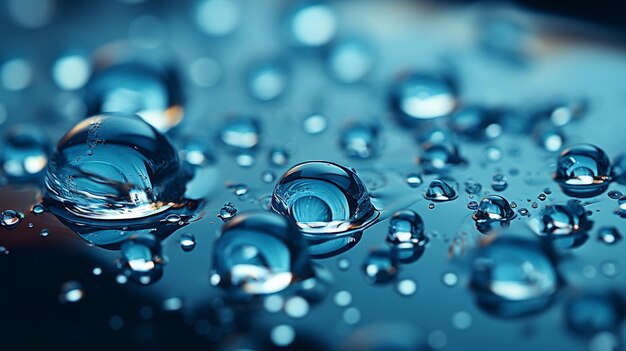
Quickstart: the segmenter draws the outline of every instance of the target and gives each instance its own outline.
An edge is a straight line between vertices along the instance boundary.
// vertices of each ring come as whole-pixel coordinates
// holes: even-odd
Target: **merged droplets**
[[[412,73],[396,83],[391,92],[391,103],[393,108],[398,112],[398,116],[403,123],[413,124],[418,121],[431,119],[445,116],[450,114],[455,110],[458,103],[458,93],[456,82],[450,77],[445,75],[418,73]]]
[[[434,180],[430,183],[424,194],[424,198],[431,201],[437,202],[441,202],[450,201],[456,199],[458,195],[457,191],[455,188],[456,184],[451,180],[443,178]]]
[[[85,97],[89,115],[113,112],[132,114],[137,114],[161,132],[166,132],[180,123],[185,115],[182,104],[182,95],[177,76],[173,71],[139,63],[122,63],[107,67],[94,73],[87,85]]]
[[[70,215],[93,220],[123,220],[144,218],[164,211],[181,202],[184,192],[183,174],[177,154],[168,139],[151,126],[135,116],[110,114],[91,117],[80,122],[62,138],[50,160],[45,179],[46,186],[44,200],[53,213],[62,217]]]
[[[474,261],[471,286],[477,300],[478,305],[488,312],[503,317],[513,317],[535,313],[545,310],[549,305],[561,284],[561,280],[557,271],[551,254],[545,247],[534,241],[513,237],[499,237],[480,249]]]
[[[595,196],[605,191],[609,185],[610,177],[610,168],[611,164],[609,159],[605,152],[596,146],[589,144],[578,144],[564,150],[560,155],[557,162],[557,168],[554,175],[554,179],[565,193],[571,196],[578,197],[588,197]]]
[[[363,123],[356,123],[346,127],[342,132],[340,138],[340,146],[347,156],[357,158],[366,159],[376,156],[380,153],[382,145],[382,141],[379,135],[379,127],[373,124]]]
[[[0,151],[0,160],[2,167],[2,172],[9,182],[35,182],[41,180],[48,161],[49,150],[48,139],[44,133],[34,125],[15,125],[8,129],[4,136],[2,147]]]
[[[296,282],[310,278],[314,275],[305,246],[296,226],[286,218],[271,213],[259,212],[249,212],[241,214],[223,226],[221,235],[215,243],[213,251],[213,272],[211,276],[211,284],[226,288],[233,297],[244,297],[252,295],[276,293],[285,289]]]

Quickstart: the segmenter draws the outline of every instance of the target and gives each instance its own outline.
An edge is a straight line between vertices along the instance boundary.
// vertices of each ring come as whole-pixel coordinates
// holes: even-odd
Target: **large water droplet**
[[[453,167],[465,164],[465,160],[460,156],[455,138],[449,131],[439,128],[432,128],[418,137],[421,148],[420,154],[418,158],[418,162],[423,169],[428,174],[434,174],[448,171]]]
[[[312,277],[314,273],[311,266],[304,242],[296,226],[286,218],[271,213],[261,212],[250,212],[240,214],[223,226],[221,235],[216,242],[213,249],[213,272],[211,279],[212,285],[218,285],[228,290],[235,297],[244,297],[249,295],[270,294],[284,290],[292,284]]]
[[[387,238],[387,242],[399,248],[413,248],[417,246],[424,246],[427,240],[424,234],[424,225],[422,219],[418,214],[411,210],[404,210],[395,213],[391,219],[389,225]]]
[[[587,240],[588,236],[587,232],[591,229],[593,222],[587,218],[586,210],[578,200],[571,200],[564,204],[560,203],[548,205],[542,210],[540,219],[533,219],[530,223],[532,229],[540,236],[544,236],[553,242],[556,247],[569,247],[573,248],[581,245]]]
[[[544,311],[548,307],[561,284],[561,280],[558,273],[551,253],[543,246],[533,241],[515,237],[500,237],[480,249],[473,265],[473,271],[471,285],[479,306],[488,312],[503,317],[515,317]]]
[[[379,130],[377,126],[373,124],[361,123],[356,123],[346,127],[342,132],[340,138],[340,145],[343,151],[350,157],[366,159],[376,156],[381,152],[382,142],[379,135]]]
[[[393,108],[398,112],[398,116],[403,123],[413,124],[418,121],[441,117],[451,114],[455,109],[458,103],[458,93],[456,83],[451,77],[445,75],[414,73],[404,77],[392,88],[391,97],[391,103]]]
[[[2,166],[2,170],[9,182],[30,182],[42,180],[44,170],[47,164],[50,149],[48,143],[48,139],[42,131],[34,125],[15,125],[8,129],[5,134],[0,151],[0,157]]]
[[[555,180],[566,194],[577,197],[589,197],[597,195],[606,190],[609,184],[610,176],[610,160],[604,151],[594,145],[588,144],[579,144],[563,150],[558,159],[556,173],[553,175]]]
[[[133,114],[137,114],[161,132],[166,132],[180,123],[185,115],[182,105],[182,95],[177,75],[171,70],[159,68],[139,63],[123,63],[107,67],[94,73],[86,87],[85,97],[89,115],[93,115],[110,112]]]
[[[446,179],[436,179],[431,182],[425,192],[424,197],[428,200],[437,202],[441,202],[450,201],[456,199],[458,195],[455,185],[457,185],[450,180]]]
[[[4,210],[2,213],[2,220],[1,225],[8,229],[12,229],[18,226],[21,221],[24,217],[24,215],[23,214],[19,212],[14,210],[8,209],[9,210]]]
[[[311,161],[294,166],[281,177],[273,191],[272,208],[277,213],[294,219],[305,235],[312,234],[314,236],[328,234],[338,234],[351,230],[362,228],[371,223],[379,214],[372,205],[367,190],[355,172],[335,163],[318,161]]]
[[[46,204],[54,214],[62,217],[73,216],[95,220],[123,220],[144,218],[164,211],[181,202],[184,191],[183,173],[177,154],[168,139],[151,126],[134,115],[99,115],[81,121],[63,137],[50,161],[45,178],[46,187],[44,198]]]

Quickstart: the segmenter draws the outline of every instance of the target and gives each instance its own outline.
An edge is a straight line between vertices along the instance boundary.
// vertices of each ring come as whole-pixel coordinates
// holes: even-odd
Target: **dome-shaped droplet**
[[[555,180],[566,194],[577,197],[589,197],[597,195],[605,191],[609,184],[611,163],[605,152],[596,146],[589,144],[578,144],[564,150],[560,155],[557,162],[557,168],[554,177]]]
[[[180,123],[185,115],[182,105],[182,94],[178,79],[173,71],[159,68],[145,64],[137,63],[122,63],[107,67],[94,73],[86,87],[85,97],[89,115],[93,115],[111,112],[133,114],[137,114],[161,132],[166,132]]]
[[[575,333],[585,335],[593,335],[599,332],[606,331],[616,331],[620,326],[626,315],[626,303],[623,296],[617,292],[612,290],[598,292],[590,292],[578,293],[568,300],[565,306],[565,320],[568,327]]]
[[[487,195],[479,202],[477,211],[473,215],[473,219],[477,222],[509,221],[515,217],[515,213],[508,202],[504,197],[497,195]]]
[[[247,86],[250,93],[254,98],[260,101],[271,101],[277,99],[284,93],[288,86],[289,80],[289,73],[286,65],[279,61],[269,61],[265,62],[262,62],[253,67],[248,73]]]
[[[294,166],[281,177],[273,191],[272,209],[281,215],[293,218],[305,234],[313,234],[313,238],[326,234],[335,234],[361,228],[372,222],[378,215],[370,200],[369,193],[355,172],[335,163],[319,161],[311,161]]]
[[[195,248],[196,244],[196,240],[194,235],[190,233],[183,233],[180,237],[179,241],[180,243],[181,249],[186,252],[192,251]]]
[[[466,138],[470,141],[477,141],[493,139],[501,135],[502,131],[502,127],[499,123],[499,115],[494,111],[478,106],[468,106],[461,109],[452,115],[450,117],[448,124],[451,129],[458,134]]]
[[[238,152],[254,149],[260,142],[260,126],[258,122],[255,118],[243,116],[232,118],[226,121],[224,125],[220,129],[218,135],[220,142]]]
[[[555,267],[555,263],[550,252],[538,242],[514,237],[500,237],[480,249],[474,261],[471,282],[471,286],[479,305],[488,312],[503,317],[512,317],[544,311],[561,285],[561,280]]]
[[[608,245],[612,245],[616,244],[622,240],[622,236],[618,229],[614,226],[605,226],[598,229],[597,236],[598,240]]]
[[[134,281],[141,284],[146,285],[154,283],[160,279],[163,274],[163,260],[161,256],[161,245],[157,239],[151,234],[142,233],[131,236],[121,244],[121,257],[119,263],[119,267],[123,275],[130,278]]]
[[[18,226],[21,221],[24,217],[24,215],[20,212],[14,210],[8,209],[9,210],[4,210],[1,215],[2,219],[1,225],[8,229],[12,229]]]
[[[400,247],[412,248],[416,246],[423,246],[426,242],[426,238],[424,234],[424,225],[422,219],[418,214],[411,210],[403,210],[395,213],[389,223],[387,242],[395,246]]]
[[[622,185],[626,185],[626,154],[619,154],[615,159],[612,166],[611,175],[613,180]]]
[[[433,128],[419,136],[418,140],[421,148],[418,162],[423,169],[428,174],[434,174],[449,171],[452,167],[464,164],[465,160],[459,155],[458,146],[454,137],[449,131],[439,128]]]
[[[377,285],[391,282],[397,277],[398,269],[392,250],[384,248],[386,249],[377,249],[370,251],[362,267],[367,282]]]
[[[428,200],[438,202],[443,202],[453,200],[457,198],[458,194],[455,188],[455,184],[450,180],[444,179],[436,179],[436,180],[431,181],[423,196]]]
[[[332,76],[340,82],[351,83],[362,81],[372,69],[374,64],[374,56],[372,50],[368,44],[361,40],[357,39],[345,39],[333,45],[328,58],[328,68]]]
[[[441,117],[451,114],[455,109],[458,103],[458,93],[456,83],[451,77],[444,75],[417,73],[413,73],[405,77],[395,84],[391,92],[391,102],[392,106],[397,112],[401,122],[409,124],[413,124],[419,121],[424,120]]]
[[[552,241],[552,246],[563,248],[575,248],[580,246],[585,243],[588,238],[587,232],[592,228],[593,221],[589,220],[585,208],[576,200],[571,200],[564,204],[560,203],[547,205],[542,211],[540,218],[533,218],[529,223],[535,233]]]
[[[164,211],[181,201],[184,191],[183,176],[178,156],[168,139],[150,125],[134,115],[109,115],[95,116],[81,121],[61,139],[49,163],[45,179],[46,187],[44,198],[45,202],[55,214],[64,217],[71,215],[94,220],[115,220],[144,218]]]
[[[379,127],[373,124],[361,123],[356,123],[346,127],[342,132],[340,138],[340,146],[346,155],[350,157],[365,159],[377,156],[381,151],[382,141],[379,135]]]
[[[0,152],[0,162],[2,166],[2,172],[9,182],[36,182],[42,179],[47,162],[50,149],[46,135],[34,125],[15,125],[8,129],[4,135]]]
[[[211,283],[227,289],[236,296],[241,296],[276,293],[285,289],[293,283],[307,279],[313,276],[313,271],[309,259],[306,246],[296,226],[287,218],[270,213],[262,212],[249,212],[240,214],[223,226],[221,235],[216,242],[213,249],[213,273],[211,277]]]

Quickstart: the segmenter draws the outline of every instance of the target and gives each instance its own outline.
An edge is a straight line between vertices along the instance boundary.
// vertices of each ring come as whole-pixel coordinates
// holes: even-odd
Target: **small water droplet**
[[[479,193],[482,189],[482,185],[478,182],[472,179],[468,179],[468,180],[464,182],[466,194],[475,195]]]
[[[134,234],[121,244],[121,256],[118,267],[122,270],[120,276],[130,278],[134,281],[144,285],[152,284],[159,280],[163,274],[163,260],[161,257],[161,245],[152,234]]]
[[[589,144],[578,144],[564,150],[560,155],[557,162],[557,168],[554,175],[554,179],[565,193],[571,196],[580,197],[588,197],[595,196],[605,191],[609,184],[611,163],[605,152],[596,146]]]
[[[490,162],[494,163],[499,162],[502,158],[503,154],[501,149],[495,146],[490,146],[485,149],[486,159]]]
[[[410,296],[414,294],[417,290],[417,285],[414,280],[408,279],[402,279],[397,283],[396,288],[396,289],[400,295],[405,296]]]
[[[451,287],[455,286],[458,282],[459,278],[458,277],[455,273],[451,272],[448,272],[444,274],[443,273],[442,280],[445,286]]]
[[[591,229],[593,222],[588,219],[585,208],[576,200],[569,200],[566,204],[560,203],[547,205],[542,211],[540,218],[533,219],[529,224],[535,233],[541,236],[549,237],[553,243],[560,247],[577,247],[583,244],[589,235],[585,234]]]
[[[386,238],[387,242],[398,248],[413,248],[417,246],[424,246],[427,240],[424,234],[424,225],[422,219],[418,214],[411,210],[404,210],[395,213],[389,223],[388,233]]]
[[[328,59],[328,67],[331,74],[334,78],[341,82],[348,83],[354,83],[363,80],[372,69],[374,65],[374,54],[370,46],[365,41],[354,38],[349,38],[341,41],[332,46]]]
[[[295,340],[296,334],[294,328],[289,325],[283,324],[274,327],[270,332],[270,338],[275,345],[281,347],[285,347],[291,344]]]
[[[455,184],[451,181],[447,179],[436,179],[431,182],[428,187],[424,195],[425,199],[436,202],[441,202],[450,201],[456,199],[458,195],[456,189],[454,188]]]
[[[493,190],[500,192],[505,190],[508,186],[508,182],[506,176],[500,173],[498,173],[493,175],[491,185]]]
[[[308,304],[307,300],[299,296],[289,297],[285,303],[284,308],[287,315],[293,318],[301,318],[305,317],[308,313],[310,309],[309,302]]]
[[[81,284],[75,281],[68,281],[61,286],[61,290],[59,298],[60,302],[65,303],[72,303],[80,301],[84,297],[84,292]]]
[[[326,116],[321,114],[312,114],[305,117],[303,121],[303,127],[305,132],[309,134],[314,135],[319,134],[326,130],[328,124],[328,120]]]
[[[545,201],[547,197],[546,194],[542,193],[541,193],[536,197],[541,201]]]
[[[398,272],[398,268],[396,265],[393,253],[387,249],[377,249],[370,251],[362,267],[367,282],[376,285],[385,284],[395,280]]]
[[[97,276],[101,275],[103,271],[100,267],[97,266],[92,269],[92,274],[96,276]]]
[[[474,201],[471,201],[467,203],[467,208],[470,210],[477,210],[479,206],[478,202]]]
[[[191,251],[195,248],[196,244],[195,236],[193,234],[189,233],[182,233],[179,240],[181,248],[183,251],[187,252]]]
[[[414,73],[404,77],[396,83],[391,92],[391,103],[394,109],[398,112],[398,116],[403,123],[414,124],[418,121],[441,117],[451,114],[456,109],[458,102],[458,91],[456,82],[449,75],[439,74]]]
[[[349,292],[345,290],[341,290],[336,293],[333,298],[334,303],[338,306],[343,307],[350,305],[352,301],[352,294]]]
[[[266,171],[262,173],[261,178],[264,183],[271,183],[275,181],[276,177],[271,171]]]
[[[609,198],[614,199],[618,199],[622,197],[623,196],[622,192],[618,190],[612,189],[613,190],[609,190],[607,194]]]
[[[3,173],[9,182],[15,183],[36,182],[40,181],[44,173],[48,160],[48,156],[50,152],[46,135],[41,131],[37,125],[16,124],[10,127],[4,134],[3,145],[0,151],[0,162]]]
[[[492,139],[496,138],[502,134],[502,127],[499,122],[498,114],[494,111],[483,107],[475,106],[466,106],[450,116],[448,124],[453,131],[470,141],[478,141]],[[502,155],[500,150],[499,159]]]
[[[420,187],[423,182],[422,176],[420,174],[416,173],[409,173],[406,178],[406,182],[410,187],[415,188]]]
[[[342,258],[337,261],[337,266],[340,270],[345,271],[347,271],[351,266],[351,261],[347,258]]]
[[[229,220],[236,215],[237,211],[237,208],[231,203],[229,202],[224,204],[224,205],[220,210],[217,216],[225,222]]]
[[[466,330],[470,328],[472,324],[472,317],[468,312],[464,311],[459,311],[452,316],[452,326],[458,330]]]
[[[539,207],[538,203],[536,202],[532,202],[531,205],[532,208],[535,209]]]
[[[429,203],[428,206],[429,209],[434,209],[435,208],[435,204],[433,203]]]
[[[460,156],[455,138],[449,131],[439,128],[432,128],[419,136],[418,139],[421,149],[418,159],[419,164],[427,174],[436,174],[448,171],[453,168],[458,166],[465,165],[466,161]]]
[[[255,118],[248,116],[237,116],[227,120],[220,129],[218,135],[220,141],[226,146],[237,152],[247,151],[256,148],[260,142],[260,127],[259,122]]]
[[[337,17],[333,8],[325,3],[308,3],[297,7],[288,15],[287,24],[288,34],[292,44],[299,47],[320,47],[329,43],[335,36],[337,29]]]
[[[597,236],[598,240],[608,245],[613,245],[619,242],[622,238],[621,234],[616,227],[612,226],[601,227],[598,231]]]
[[[41,230],[40,235],[42,237],[47,237],[49,234],[49,230],[44,228],[44,229]]]
[[[527,216],[529,214],[529,210],[525,208],[520,208],[518,211],[518,213],[522,216]]]
[[[286,64],[278,60],[271,60],[273,61],[262,62],[253,67],[248,74],[247,86],[250,93],[253,97],[260,101],[271,101],[280,98],[288,87],[289,81],[289,74]]]
[[[38,215],[43,213],[45,211],[45,207],[41,204],[37,203],[39,204],[34,204],[31,209],[31,213]]]
[[[288,153],[285,149],[281,148],[274,148],[270,150],[269,155],[269,160],[270,164],[277,167],[281,167],[286,165],[289,160],[289,155]]]
[[[342,132],[340,138],[340,146],[347,156],[355,158],[367,159],[376,156],[381,152],[382,144],[379,135],[379,130],[377,126],[373,124],[363,123],[356,123],[346,127]]]
[[[479,202],[477,211],[473,214],[473,219],[479,223],[496,221],[501,222],[509,221],[515,217],[515,213],[512,209],[508,201],[504,197],[497,195],[487,195]]]

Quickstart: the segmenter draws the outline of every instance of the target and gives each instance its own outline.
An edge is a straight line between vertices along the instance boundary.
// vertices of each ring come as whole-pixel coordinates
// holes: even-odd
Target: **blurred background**
[[[622,1],[476,1],[98,0],[2,0],[0,4],[0,140],[2,226],[0,230],[0,341],[5,349],[185,348],[219,350],[518,350],[535,349],[604,351],[624,349],[625,259],[618,231],[624,231],[623,162],[626,104],[626,3]],[[396,210],[411,209],[421,216],[427,244],[412,261],[403,264],[376,251],[385,247],[392,213],[385,214],[338,252],[310,260],[317,271],[313,292],[294,290],[237,300],[231,290],[210,283],[217,254],[214,245],[229,218],[250,210],[267,210],[276,183],[293,165],[310,160],[332,161],[355,170],[369,190],[384,195],[378,200]],[[125,246],[94,243],[89,226],[40,207],[47,165],[58,156],[64,134],[87,117],[105,112],[136,113],[168,138],[190,177],[184,197],[195,199],[190,219],[159,227],[156,238],[138,254]],[[528,292],[508,291],[510,300],[526,302],[519,294],[531,296],[531,306],[503,301],[492,281],[481,287],[495,293],[484,298],[475,268],[483,244],[494,236],[477,228],[472,215],[483,195],[504,195],[517,215],[507,229],[526,239],[536,239],[533,219],[545,220],[546,207],[572,199],[553,179],[562,149],[575,143],[593,143],[609,156],[615,182],[582,203],[593,225],[584,229],[585,238],[542,256],[561,281],[546,295],[546,281],[526,276]],[[444,176],[455,178],[457,195],[440,203],[428,198],[429,183]],[[137,273],[133,254],[159,267]],[[503,267],[504,275],[516,273],[522,261]],[[433,150],[448,132],[455,141]],[[134,233],[120,228],[123,238]]]

